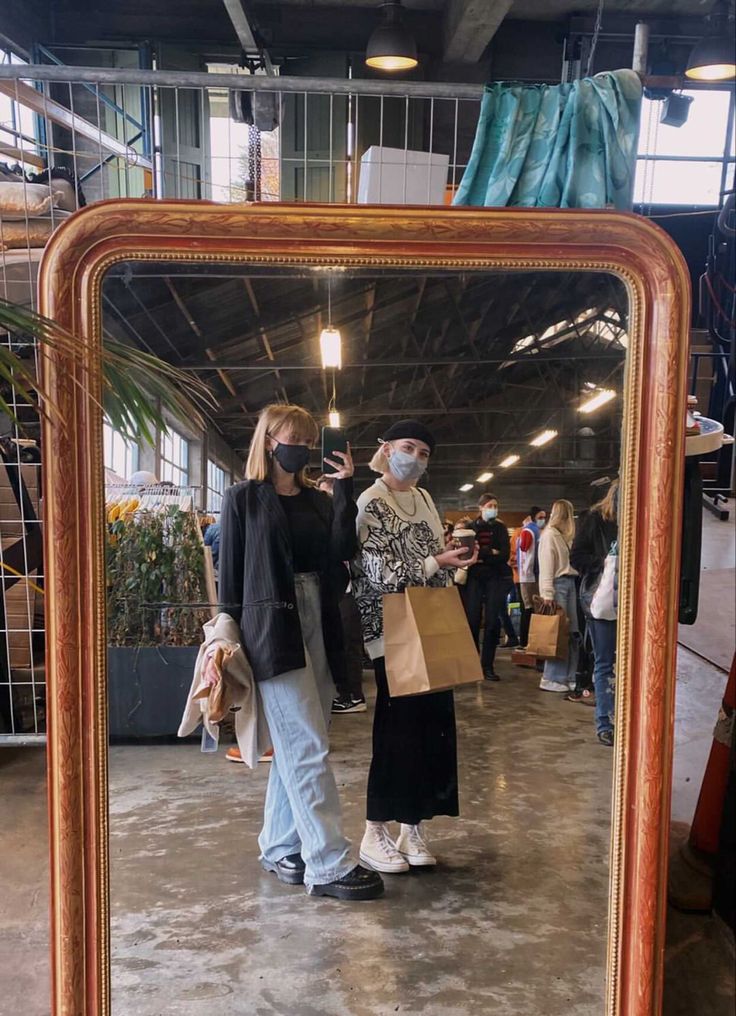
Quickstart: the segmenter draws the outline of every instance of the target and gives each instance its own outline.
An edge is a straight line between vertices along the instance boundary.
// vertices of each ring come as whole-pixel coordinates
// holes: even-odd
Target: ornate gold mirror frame
[[[42,311],[85,339],[82,359],[45,351],[42,368],[62,418],[44,422],[44,445],[49,794],[51,848],[53,1016],[106,1016],[110,1012],[107,792],[107,733],[102,422],[98,391],[87,369],[97,364],[101,340],[100,288],[105,271],[117,261],[140,259],[363,266],[594,270],[613,273],[625,281],[630,295],[630,328],[622,451],[624,535],[620,568],[618,707],[614,776],[608,955],[607,1016],[655,1016],[660,1010],[665,924],[666,868],[671,776],[678,570],[677,542],[682,504],[684,417],[689,318],[689,276],[679,251],[663,232],[643,218],[604,211],[436,209],[293,205],[221,206],[197,202],[105,201],[76,214],[54,234],[43,260],[40,283]]]

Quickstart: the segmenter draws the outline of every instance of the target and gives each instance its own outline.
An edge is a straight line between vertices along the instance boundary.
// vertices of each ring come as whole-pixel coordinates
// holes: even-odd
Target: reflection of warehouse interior
[[[27,941],[46,956],[45,750],[47,725],[43,456],[38,400],[33,387],[42,348],[20,311],[37,310],[40,263],[53,236],[75,212],[113,198],[219,203],[225,214],[244,203],[361,205],[425,208],[439,224],[449,206],[613,208],[643,216],[670,236],[684,256],[692,287],[683,532],[672,532],[673,553],[682,548],[673,793],[673,852],[690,859],[686,826],[694,819],[733,652],[735,366],[734,79],[699,74],[703,53],[733,36],[733,3],[595,0],[406,0],[386,4],[369,0],[200,0],[182,5],[9,0],[0,14],[0,708],[0,779],[9,789],[11,826],[0,839],[0,879],[12,887],[8,945],[0,944],[0,968],[28,967]],[[137,831],[152,801],[171,799],[161,827],[179,854],[198,830],[186,823],[176,768],[192,783],[195,811],[216,829],[234,770],[174,737],[205,623],[217,601],[217,544],[223,496],[242,474],[260,411],[271,402],[299,404],[322,425],[343,429],[356,459],[356,495],[376,479],[368,464],[390,425],[411,417],[437,440],[423,485],[447,527],[479,521],[481,494],[493,493],[512,542],[532,510],[569,498],[579,521],[619,477],[632,337],[647,309],[632,303],[631,283],[612,272],[559,270],[540,262],[507,266],[314,264],[295,247],[288,265],[240,261],[230,256],[120,260],[100,281],[100,319],[105,340],[158,357],[207,387],[214,399],[198,421],[164,409],[149,441],[106,418],[103,429],[111,826],[119,851],[115,1014],[161,1012],[168,991],[172,1006],[230,1005],[192,951],[197,987],[189,999],[176,994],[167,958],[138,942],[134,916],[168,876],[154,859],[144,878],[136,867]],[[548,705],[537,684],[541,659],[516,667],[510,653],[524,610],[518,590],[508,599],[497,686],[457,692],[458,722],[466,745],[461,787],[472,827],[485,834],[481,861],[447,824],[444,851],[461,860],[427,953],[437,950],[436,970],[415,956],[381,974],[382,948],[342,914],[320,956],[320,919],[270,889],[263,898],[281,938],[251,945],[266,984],[247,982],[254,1008],[303,1016],[377,1016],[386,1011],[471,1014],[497,1004],[511,1015],[541,1012],[597,1016],[606,973],[601,908],[606,906],[610,758],[599,753],[585,699]],[[725,1016],[732,1008],[732,931],[709,904],[701,917],[670,909],[663,1016]],[[575,844],[570,889],[551,888],[546,946],[565,934],[562,913],[577,932],[567,956],[543,953],[529,908],[516,911],[516,890],[535,876],[507,860],[513,840],[538,837],[569,858],[562,831],[527,827],[524,795],[513,793],[512,776],[529,780],[530,811],[567,817]],[[370,757],[374,680],[365,670],[368,715],[333,719],[333,748],[352,838],[359,837],[363,772]],[[606,150],[605,169],[579,177],[552,171],[566,131],[559,123],[539,160],[528,136],[552,108],[573,118],[586,88],[584,160]],[[386,955],[402,956],[401,922],[436,920],[432,885],[415,881],[400,905],[396,924],[381,925]],[[268,775],[263,765],[250,775],[235,824],[241,840],[253,839]],[[230,904],[233,966],[220,975],[227,985],[252,974],[236,960],[253,914]],[[262,872],[233,844],[201,839],[229,871],[244,870],[249,893]],[[468,903],[465,866],[475,864],[499,898]],[[33,982],[26,1016],[48,1012],[48,966]],[[453,979],[467,945],[486,941],[463,985]],[[27,879],[14,866],[30,839],[35,870]],[[215,942],[219,917],[207,910],[202,941]],[[616,130],[592,131],[607,113],[614,93]],[[36,893],[27,932],[18,916],[27,893]],[[163,841],[152,824],[144,848],[155,859]],[[539,987],[557,962],[563,971],[553,992]],[[165,944],[172,929],[151,918],[151,934]],[[185,936],[182,913],[171,898],[171,926]],[[541,851],[534,863],[547,887],[549,859]],[[546,784],[528,761],[534,754],[548,770]],[[309,463],[315,479],[322,468],[317,446]],[[563,736],[581,752],[567,760]],[[587,846],[574,823],[590,823]],[[20,1005],[0,973],[0,991]],[[499,833],[483,824],[498,810]]]

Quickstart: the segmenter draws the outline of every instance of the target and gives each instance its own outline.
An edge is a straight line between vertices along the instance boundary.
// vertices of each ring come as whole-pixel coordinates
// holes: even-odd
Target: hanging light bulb
[[[731,80],[736,77],[736,48],[734,44],[733,26],[730,22],[729,13],[729,4],[723,0],[718,0],[711,13],[706,19],[708,26],[707,34],[693,47],[684,75],[692,80],[713,82]]]
[[[391,0],[381,4],[384,21],[373,32],[367,44],[365,61],[368,66],[386,71],[412,70],[418,63],[415,40],[402,23],[403,13],[400,0]]]
[[[340,369],[342,361],[341,352],[341,339],[340,330],[330,326],[322,329],[320,336],[320,342],[322,365],[323,369]]]
[[[340,411],[333,410],[329,412],[329,426],[335,428],[340,428],[341,424],[341,420]]]

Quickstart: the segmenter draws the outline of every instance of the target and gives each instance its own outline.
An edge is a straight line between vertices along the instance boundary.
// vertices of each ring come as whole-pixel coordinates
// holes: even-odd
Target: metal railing
[[[245,200],[355,202],[361,198],[361,184],[371,200],[435,205],[449,201],[464,172],[475,134],[484,86],[413,82],[395,82],[264,76],[241,73],[203,73],[64,67],[48,52],[52,65],[0,64],[0,182],[18,183],[14,212],[0,202],[0,297],[35,309],[38,266],[44,244],[63,218],[82,205],[113,197],[181,198],[241,202]],[[43,741],[45,691],[42,562],[37,561],[42,503],[37,481],[39,466],[19,461],[32,455],[40,429],[33,408],[12,403],[23,426],[5,420],[6,463],[0,487],[0,574],[0,744]],[[29,350],[25,336],[5,335],[1,339],[15,351]],[[372,148],[392,149],[391,162],[365,154]],[[24,515],[31,499],[33,519]]]

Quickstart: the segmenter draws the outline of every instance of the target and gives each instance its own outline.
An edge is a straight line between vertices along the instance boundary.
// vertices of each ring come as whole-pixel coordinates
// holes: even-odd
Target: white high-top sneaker
[[[401,873],[409,870],[409,864],[406,858],[397,850],[396,845],[388,832],[387,826],[383,823],[368,821],[366,825],[366,829],[360,848],[360,860],[375,871],[386,873]]]
[[[399,837],[396,842],[396,848],[411,866],[432,866],[437,864],[437,859],[431,852],[423,837],[423,831],[422,824],[414,825],[402,824]]]

